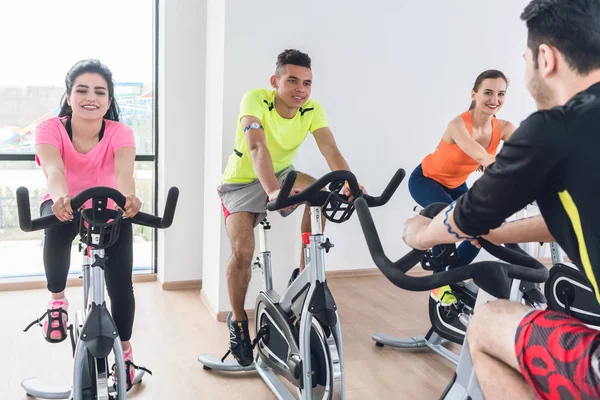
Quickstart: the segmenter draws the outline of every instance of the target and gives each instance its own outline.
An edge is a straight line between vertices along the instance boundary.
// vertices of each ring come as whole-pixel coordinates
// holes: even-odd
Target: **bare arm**
[[[55,146],[48,144],[38,144],[36,147],[36,153],[40,161],[42,169],[47,179],[47,185],[48,191],[53,202],[55,202],[62,197],[68,196],[68,190],[65,172],[64,169],[64,164],[59,151]]]
[[[249,129],[245,134],[249,147],[254,168],[257,176],[266,193],[270,196],[279,190],[279,184],[274,172],[272,159],[266,143],[266,137],[262,129]],[[240,120],[243,128],[255,122],[262,126],[261,122],[258,118],[251,116],[245,116]]]
[[[446,131],[444,137],[450,136],[452,139],[460,148],[464,152],[482,166],[486,167],[495,162],[495,156],[488,154],[484,147],[480,144],[470,135],[465,127],[460,125],[457,122],[453,121],[449,123]]]
[[[346,161],[339,150],[332,132],[328,127],[324,127],[316,130],[313,134],[317,143],[319,150],[326,160],[327,163],[332,171],[339,170],[346,170],[350,171],[350,168]]]
[[[504,224],[500,227],[489,232],[489,234],[482,236],[487,240],[497,245],[507,243],[519,243],[542,242],[548,243],[556,241],[550,232],[542,216],[538,215],[533,217],[518,220]]]
[[[124,217],[129,218],[135,216],[141,208],[141,200],[135,195],[136,191],[134,175],[135,152],[135,148],[131,147],[120,147],[115,153],[115,179],[117,190],[123,194],[126,198],[126,202],[124,208]]]
[[[448,212],[448,224],[451,230],[462,238],[459,238],[455,235],[448,232],[448,228],[444,223],[449,206],[431,220],[420,215],[410,218],[416,222],[414,224],[407,222],[414,229],[405,230],[404,238],[411,247],[423,250],[428,249],[437,244],[444,243],[455,243],[469,237],[457,227],[454,218],[455,207]],[[536,216],[507,223],[491,231],[483,237],[495,244],[512,243],[547,242],[556,242],[549,230],[542,216]]]
[[[516,128],[511,122],[507,121],[503,121],[504,123],[501,128],[501,138],[504,142],[508,141],[513,134],[515,132]]]
[[[36,153],[40,161],[44,173],[47,179],[47,189],[53,203],[52,210],[55,216],[61,221],[65,222],[73,219],[72,215],[73,211],[70,204],[70,200],[64,167],[64,163],[61,157],[59,150],[54,146],[50,144],[38,144],[36,147]]]
[[[115,153],[115,180],[117,188],[123,195],[134,194],[136,193],[134,175],[135,149],[131,147],[121,147]]]
[[[313,132],[316,141],[320,151],[332,171],[339,170],[345,170],[350,171],[350,167],[342,155],[337,145],[332,132],[328,127],[323,127]],[[347,181],[343,189],[343,194],[350,197],[351,202],[353,197]],[[368,194],[367,190],[359,183],[359,188],[364,194]]]

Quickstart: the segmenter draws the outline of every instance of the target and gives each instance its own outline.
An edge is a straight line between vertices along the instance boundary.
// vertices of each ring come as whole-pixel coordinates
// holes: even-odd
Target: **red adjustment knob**
[[[309,245],[310,243],[310,238],[311,232],[306,232],[302,233],[302,240],[304,244]]]

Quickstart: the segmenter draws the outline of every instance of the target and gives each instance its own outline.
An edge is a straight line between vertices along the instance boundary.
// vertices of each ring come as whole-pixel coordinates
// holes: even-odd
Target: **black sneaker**
[[[288,282],[288,288],[298,276],[299,274],[299,268],[295,268],[293,271],[291,276]]]
[[[248,328],[248,322],[247,315],[245,321],[234,321],[232,318],[232,313],[230,313],[228,317],[228,323],[230,334],[230,350],[234,357],[241,366],[250,366],[253,362],[253,352],[250,337],[250,332]]]

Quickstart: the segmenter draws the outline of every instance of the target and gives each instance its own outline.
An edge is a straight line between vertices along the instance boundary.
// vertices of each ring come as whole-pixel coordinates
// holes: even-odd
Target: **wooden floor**
[[[372,333],[381,332],[401,336],[423,335],[429,327],[427,312],[427,294],[402,291],[391,284],[383,276],[336,278],[328,281],[337,303],[343,330],[347,399],[437,399],[454,373],[453,365],[429,351],[410,352],[376,347],[371,339]],[[197,358],[201,353],[210,352],[220,356],[227,350],[228,332],[225,324],[214,320],[202,302],[197,290],[162,291],[157,282],[136,284],[136,318],[132,342],[136,363],[145,365],[153,371],[153,376],[147,376],[141,385],[130,392],[128,398],[141,400],[232,399],[273,399],[274,397],[260,378],[252,372],[239,375],[204,371]],[[21,330],[43,312],[48,296],[44,290],[33,291],[0,292],[0,308],[3,318],[0,333],[0,399],[19,400],[28,399],[19,384],[23,379],[34,376],[54,384],[69,383],[71,374],[72,360],[68,341],[52,346],[42,338],[37,326],[25,334]],[[71,288],[66,291],[74,311],[80,304],[80,288]],[[459,351],[461,346],[453,346],[452,350]]]

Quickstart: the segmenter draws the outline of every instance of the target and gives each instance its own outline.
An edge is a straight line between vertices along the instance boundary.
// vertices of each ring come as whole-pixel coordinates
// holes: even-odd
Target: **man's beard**
[[[537,105],[539,110],[544,110],[552,108],[554,106],[553,95],[552,91],[549,86],[545,83],[540,74],[538,69],[536,69],[531,80],[529,85],[530,89],[530,93],[534,99]]]

